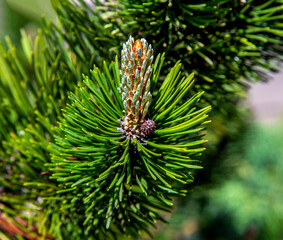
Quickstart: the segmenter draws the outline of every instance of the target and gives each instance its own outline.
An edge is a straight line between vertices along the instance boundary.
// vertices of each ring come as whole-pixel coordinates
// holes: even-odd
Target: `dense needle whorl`
[[[122,125],[118,129],[124,133],[129,139],[145,137],[141,133],[140,126],[145,120],[152,97],[150,91],[150,78],[152,70],[153,52],[152,46],[148,44],[144,38],[135,41],[133,37],[130,36],[127,42],[123,44],[123,48],[121,52],[121,68],[120,73],[121,79],[121,83],[118,89],[120,94],[121,94],[123,103],[125,116],[121,119]]]

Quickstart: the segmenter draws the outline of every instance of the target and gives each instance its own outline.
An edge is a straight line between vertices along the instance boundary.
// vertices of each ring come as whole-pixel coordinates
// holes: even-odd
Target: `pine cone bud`
[[[121,119],[122,125],[119,129],[129,138],[138,138],[150,135],[149,133],[155,130],[146,130],[146,125],[144,125],[142,134],[140,128],[145,122],[145,120],[152,97],[150,91],[150,77],[152,72],[153,50],[151,45],[148,45],[147,41],[144,39],[134,41],[134,38],[130,36],[128,41],[124,44],[121,53],[121,68],[120,72],[121,78],[121,84],[118,90],[121,94],[124,108],[125,116]]]
[[[156,126],[155,127],[155,122],[152,120],[149,119],[147,120],[143,123],[142,123],[140,128],[141,134],[142,135],[146,137],[147,137],[154,133]]]

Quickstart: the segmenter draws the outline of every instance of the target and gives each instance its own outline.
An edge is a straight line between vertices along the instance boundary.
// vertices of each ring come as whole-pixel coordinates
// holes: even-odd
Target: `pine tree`
[[[204,149],[203,137],[209,105],[214,106],[214,114],[220,114],[227,104],[237,103],[247,89],[247,80],[254,81],[258,79],[267,80],[261,70],[276,70],[274,60],[282,59],[282,6],[281,0],[260,1],[193,1],[189,4],[179,1],[159,1],[147,3],[140,1],[122,1],[89,4],[85,1],[53,0],[53,5],[61,24],[44,21],[42,27],[34,41],[22,30],[21,49],[16,49],[7,37],[5,46],[0,45],[0,97],[1,101],[0,116],[0,186],[0,237],[4,239],[38,239],[42,237],[60,239],[103,239],[129,235],[136,239],[141,231],[147,231],[158,220],[165,221],[162,217],[162,211],[170,211],[175,196],[185,195],[188,183],[192,181],[193,170],[199,168],[199,156]],[[142,39],[136,41],[129,35]]]

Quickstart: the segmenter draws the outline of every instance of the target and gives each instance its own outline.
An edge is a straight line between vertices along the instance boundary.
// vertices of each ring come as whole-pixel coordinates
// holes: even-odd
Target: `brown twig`
[[[1,230],[5,233],[9,234],[9,236],[16,240],[18,239],[17,236],[19,235],[27,239],[32,240],[42,240],[43,238],[38,232],[36,228],[34,226],[30,227],[29,232],[24,231],[23,229],[18,226],[12,218],[7,217],[7,215],[0,212],[0,230]],[[16,218],[15,216],[16,221],[25,228],[29,227],[27,221],[17,216]],[[48,239],[52,239],[54,238],[50,235],[48,233],[45,237]]]

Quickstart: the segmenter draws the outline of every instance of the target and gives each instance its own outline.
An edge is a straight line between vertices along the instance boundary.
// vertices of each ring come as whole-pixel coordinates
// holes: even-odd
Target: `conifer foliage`
[[[282,9],[282,0],[260,1],[256,0],[238,1],[231,0],[189,1],[152,1],[147,3],[143,1],[51,0],[60,24],[45,21],[33,40],[22,30],[21,45],[16,48],[8,37],[0,47],[0,239],[7,239],[53,239],[102,239],[128,234],[136,238],[141,230],[147,231],[149,226],[162,219],[161,212],[170,210],[175,195],[185,195],[186,183],[192,182],[192,171],[200,166],[196,160],[203,150],[202,134],[207,122],[206,118],[211,104],[222,110],[225,103],[238,102],[238,95],[245,93],[246,85],[243,79],[248,80],[266,79],[261,70],[277,70],[273,60],[282,59],[283,54]],[[131,35],[142,40],[127,39]],[[194,75],[197,80],[192,90]],[[152,44],[152,50],[146,41]],[[202,103],[196,105],[202,97]]]
[[[103,4],[98,1],[89,1],[79,0],[73,5],[67,1],[53,1],[66,32],[62,34],[69,44],[76,44],[76,52],[80,55],[88,45],[92,45],[90,55],[96,54],[98,60],[101,57],[111,60],[120,50],[121,43],[126,41],[129,35],[133,35],[146,39],[153,44],[155,52],[165,52],[167,57],[164,64],[169,65],[181,59],[183,63],[183,71],[188,75],[194,71],[198,83],[194,87],[199,91],[206,90],[205,98],[214,105],[218,106],[219,101],[231,101],[240,95],[244,95],[247,88],[247,81],[269,80],[263,70],[273,71],[277,69],[274,59],[282,59],[283,51],[281,47],[283,43],[282,26],[282,0],[276,0],[265,1],[257,0],[237,1],[233,0],[185,1],[175,0],[161,1],[120,0],[116,2],[110,1]],[[86,5],[86,2],[94,2],[97,7],[92,9],[93,4]],[[104,48],[100,49],[103,44],[110,51],[106,54]]]
[[[52,163],[47,164],[53,173],[51,178],[58,181],[60,189],[58,193],[69,210],[74,209],[72,215],[83,220],[82,230],[84,235],[94,232],[98,235],[106,231],[115,235],[115,230],[137,237],[141,230],[148,231],[148,226],[163,218],[160,214],[160,210],[169,210],[172,205],[172,197],[178,195],[184,195],[186,191],[183,185],[192,181],[192,170],[200,168],[196,157],[205,149],[201,145],[206,141],[201,139],[199,132],[205,129],[207,113],[211,108],[196,109],[195,105],[203,93],[198,93],[187,100],[183,101],[193,83],[193,74],[187,77],[181,77],[180,62],[171,69],[160,88],[154,90],[156,86],[164,59],[164,55],[158,55],[153,66],[151,63],[153,59],[152,50],[145,39],[137,40],[136,44],[143,43],[135,49],[134,40],[131,36],[123,48],[122,55],[121,71],[117,60],[111,64],[112,75],[104,63],[104,74],[97,68],[91,71],[93,80],[84,75],[84,84],[77,89],[77,94],[70,94],[70,102],[64,112],[64,116],[57,130],[58,134],[55,141]],[[151,134],[145,134],[139,129],[150,120],[156,125]],[[151,102],[150,89],[154,91],[154,96]]]

